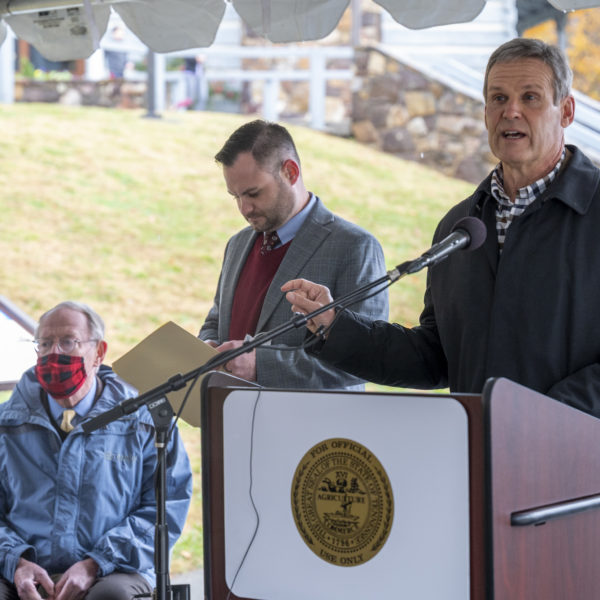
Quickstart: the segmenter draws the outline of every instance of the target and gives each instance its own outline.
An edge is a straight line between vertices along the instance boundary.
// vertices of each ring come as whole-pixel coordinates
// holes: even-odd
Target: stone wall
[[[24,79],[16,79],[15,84],[15,102],[47,102],[74,105],[132,108],[140,108],[146,105],[146,87],[145,83],[123,81],[118,79],[102,81],[70,80],[66,81],[40,81]]]
[[[356,50],[356,72],[357,80],[352,101],[352,134],[356,140],[402,158],[419,162],[451,176],[478,183],[485,177],[497,162],[490,151],[484,121],[484,103],[453,90],[373,48],[361,48]]]

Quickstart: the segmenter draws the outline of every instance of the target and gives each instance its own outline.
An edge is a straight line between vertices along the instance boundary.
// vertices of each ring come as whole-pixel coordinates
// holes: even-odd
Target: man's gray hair
[[[555,106],[570,94],[573,76],[566,57],[562,50],[556,46],[548,44],[538,39],[516,38],[503,44],[494,51],[488,61],[485,74],[483,90],[484,99],[487,103],[487,91],[489,71],[496,63],[504,63],[529,58],[540,60],[549,66],[553,74],[553,98]]]
[[[37,339],[39,330],[44,319],[58,310],[66,308],[82,313],[87,319],[90,338],[99,341],[104,340],[105,330],[104,320],[88,305],[80,302],[72,301],[63,301],[43,314],[40,318],[33,336]]]

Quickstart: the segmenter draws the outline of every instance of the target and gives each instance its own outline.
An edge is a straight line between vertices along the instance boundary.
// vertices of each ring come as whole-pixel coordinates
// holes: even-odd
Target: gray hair
[[[105,327],[104,322],[100,316],[88,305],[80,302],[72,301],[63,301],[43,314],[40,318],[33,336],[37,339],[39,330],[44,319],[60,309],[69,309],[81,313],[86,317],[88,324],[88,328],[91,339],[100,341],[104,339],[105,331]]]
[[[570,94],[573,76],[566,57],[562,50],[556,46],[548,44],[538,39],[516,38],[499,46],[490,57],[486,68],[483,88],[484,100],[487,100],[488,77],[491,69],[496,63],[504,63],[529,58],[540,60],[549,66],[553,74],[553,99],[555,105]]]

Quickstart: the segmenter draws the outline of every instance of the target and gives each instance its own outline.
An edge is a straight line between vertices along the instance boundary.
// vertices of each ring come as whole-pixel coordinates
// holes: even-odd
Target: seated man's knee
[[[137,573],[113,573],[101,578],[90,588],[84,600],[132,600],[135,595],[142,594],[151,594],[153,589],[146,579]]]

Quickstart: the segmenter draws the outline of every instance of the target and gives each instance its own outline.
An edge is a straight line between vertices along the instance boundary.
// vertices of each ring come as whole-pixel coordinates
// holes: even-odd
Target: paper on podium
[[[124,380],[137,388],[139,395],[166,382],[174,375],[187,373],[201,366],[218,353],[215,349],[173,322],[169,321],[153,332],[112,364],[113,370]],[[200,409],[199,400],[201,376],[197,382],[181,414],[181,418],[194,427],[200,427]],[[173,409],[177,414],[182,404],[189,385],[194,380],[190,380],[184,388],[168,393],[168,399]]]

